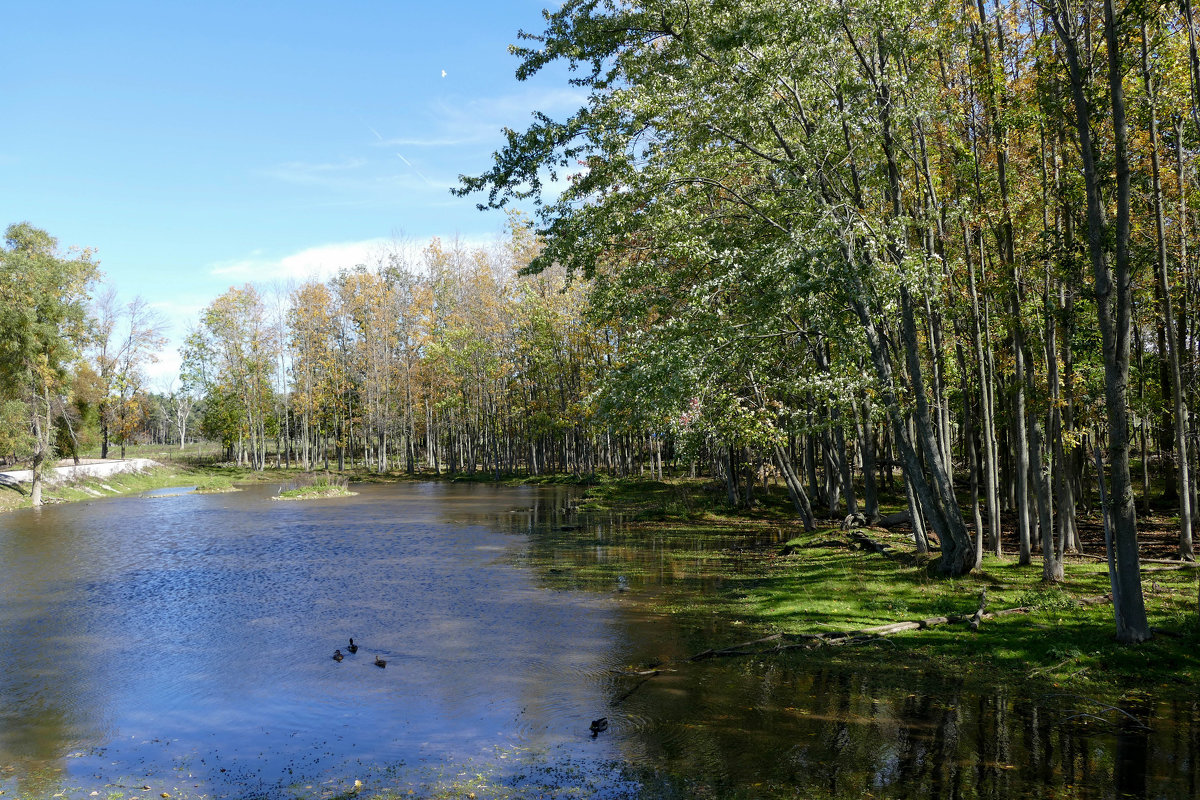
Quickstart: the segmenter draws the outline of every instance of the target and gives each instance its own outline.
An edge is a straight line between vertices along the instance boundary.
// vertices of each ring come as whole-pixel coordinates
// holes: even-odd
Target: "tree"
[[[1105,380],[1105,404],[1108,418],[1110,478],[1109,509],[1114,530],[1116,564],[1113,590],[1118,639],[1135,643],[1151,637],[1141,588],[1134,499],[1129,467],[1130,453],[1127,418],[1133,299],[1130,250],[1131,215],[1130,194],[1131,180],[1122,55],[1128,19],[1119,18],[1112,0],[1102,2],[1102,35],[1107,51],[1107,81],[1092,81],[1082,53],[1091,18],[1080,15],[1066,0],[1057,0],[1046,8],[1060,40],[1075,112],[1075,130],[1081,158],[1087,205],[1087,239],[1103,352]],[[1112,125],[1111,156],[1116,179],[1111,181],[1100,161],[1102,155],[1094,127],[1097,114],[1110,112]],[[1103,92],[1104,111],[1097,107],[1096,95]],[[1110,220],[1108,208],[1115,205],[1115,218]]]
[[[42,504],[42,468],[52,454],[52,439],[55,418],[63,412],[63,400],[68,388],[68,368],[77,356],[85,335],[87,294],[98,273],[89,250],[61,254],[55,237],[25,222],[10,225],[5,232],[5,247],[0,253],[0,385],[6,394],[25,403],[28,414],[26,418],[33,440],[31,500],[34,506]]]
[[[960,575],[975,566],[975,550],[954,496],[940,381],[928,382],[921,353],[918,309],[944,269],[937,252],[917,246],[936,225],[925,176],[906,164],[934,93],[940,8],[926,9],[912,2],[838,4],[730,3],[723,13],[692,14],[688,2],[616,5],[575,1],[548,15],[547,31],[519,50],[522,78],[559,58],[585,73],[574,81],[590,90],[587,105],[562,124],[542,116],[526,133],[508,132],[508,143],[486,175],[462,178],[461,193],[487,190],[492,207],[538,194],[546,176],[580,165],[561,197],[540,207],[546,246],[534,269],[558,262],[579,273],[633,269],[650,276],[638,288],[653,292],[654,278],[677,268],[700,290],[752,271],[791,287],[777,308],[756,315],[766,326],[723,327],[725,333],[744,345],[784,333],[769,322],[787,319],[791,305],[818,298],[832,313],[850,313],[861,327],[880,399],[920,507],[941,541],[943,572]]]
[[[124,306],[118,306],[116,288],[110,287],[96,300],[94,335],[92,343],[93,358],[102,387],[100,406],[101,444],[101,458],[106,458],[114,429],[123,459],[128,436],[138,427],[140,406],[136,399],[141,392],[145,380],[143,366],[157,361],[157,354],[166,341],[162,333],[165,323],[143,298],[138,296]]]
[[[184,351],[185,385],[203,387],[205,394],[205,425],[209,431],[217,433],[231,455],[241,463],[248,457],[254,469],[262,469],[265,465],[266,443],[275,422],[272,418],[274,387],[272,380],[277,356],[278,338],[269,321],[266,307],[259,292],[251,285],[232,287],[203,310],[200,324],[186,337]]]

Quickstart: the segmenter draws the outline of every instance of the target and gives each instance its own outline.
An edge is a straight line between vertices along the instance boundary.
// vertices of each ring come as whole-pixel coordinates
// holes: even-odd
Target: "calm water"
[[[274,485],[221,495],[164,494],[52,507],[0,516],[0,791],[16,797],[160,797],[330,797],[346,792],[360,779],[368,789],[426,796],[447,785],[551,796],[550,786],[579,788],[585,796],[1091,797],[1198,797],[1199,707],[1192,692],[1182,699],[1148,698],[1125,714],[1069,697],[1028,697],[1017,687],[811,669],[801,656],[677,664],[689,654],[731,639],[699,615],[664,617],[648,611],[647,599],[704,592],[711,581],[688,539],[634,539],[610,520],[583,520],[566,511],[564,491],[449,484],[359,485],[357,499],[273,503]],[[618,673],[662,660],[675,669],[643,683]],[[362,649],[337,664],[329,657],[352,636]],[[607,716],[610,728],[593,739],[589,722]]]

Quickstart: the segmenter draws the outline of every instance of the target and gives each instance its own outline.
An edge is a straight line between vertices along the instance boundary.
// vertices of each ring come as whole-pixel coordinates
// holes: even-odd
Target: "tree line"
[[[402,247],[381,252],[374,263],[344,268],[333,279],[265,290],[255,286],[233,287],[206,308],[185,342],[182,385],[203,399],[199,411],[203,433],[224,443],[228,458],[260,469],[270,463],[342,470],[350,465],[381,471],[502,474],[564,472],[629,471],[640,442],[589,411],[586,404],[615,352],[611,333],[591,322],[584,284],[568,282],[562,270],[519,276],[539,245],[526,221],[513,217],[509,237],[501,246],[472,249],[434,239],[411,264]]]

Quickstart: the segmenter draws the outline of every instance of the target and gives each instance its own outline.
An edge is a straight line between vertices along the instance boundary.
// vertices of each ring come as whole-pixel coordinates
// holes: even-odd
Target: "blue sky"
[[[474,209],[479,198],[458,199],[448,194],[460,173],[481,173],[502,141],[501,126],[524,128],[535,108],[559,117],[579,106],[582,97],[559,72],[522,83],[513,77],[517,62],[507,49],[520,29],[542,31],[541,3],[534,0],[414,2],[210,2],[201,3],[149,2],[24,3],[7,10],[0,32],[0,226],[25,219],[57,236],[61,244],[95,247],[107,280],[126,301],[139,293],[169,317],[177,340],[197,311],[231,285],[329,274],[399,236],[421,245],[433,236],[483,242],[499,235],[503,217]],[[169,371],[175,360],[168,356],[156,372]]]

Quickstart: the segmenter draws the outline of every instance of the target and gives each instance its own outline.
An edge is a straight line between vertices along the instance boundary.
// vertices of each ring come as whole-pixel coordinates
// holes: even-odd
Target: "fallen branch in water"
[[[656,670],[649,673],[618,697],[610,702],[610,706],[615,707],[632,695],[645,684],[660,673]],[[633,674],[642,674],[640,673],[630,673]]]
[[[1035,675],[1057,669],[1076,659],[1075,656],[1070,656],[1055,664],[1036,668],[1028,670],[1030,675]]]
[[[1149,725],[1135,715],[1124,709],[1098,700],[1094,698],[1068,693],[1057,692],[1043,695],[1044,698],[1055,697],[1070,698],[1092,704],[1099,707],[1101,711],[1115,712],[1129,726],[1138,728],[1143,731],[1148,732],[1152,730]],[[1090,712],[1073,709],[1071,715],[1060,719],[1060,723],[1079,718],[1091,718],[1115,726],[1119,723]]]
[[[635,693],[639,689],[653,678],[665,672],[672,672],[676,670],[661,666],[661,662],[656,662],[656,665],[647,669],[637,670],[618,670],[614,673],[620,676],[641,678],[633,686],[611,701],[609,705],[615,707]]]

